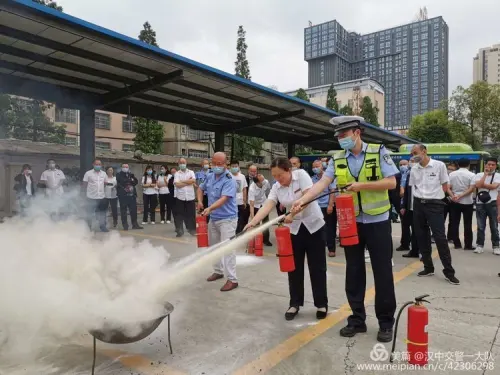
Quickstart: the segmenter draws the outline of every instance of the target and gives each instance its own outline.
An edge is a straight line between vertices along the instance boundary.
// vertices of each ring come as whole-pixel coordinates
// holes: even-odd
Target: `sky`
[[[472,60],[478,49],[500,43],[499,0],[434,0],[428,4],[412,0],[359,0],[355,1],[339,0],[333,1],[309,0],[181,0],[57,0],[66,13],[131,37],[137,38],[144,22],[148,20],[157,34],[157,41],[161,48],[233,74],[236,54],[237,27],[242,24],[247,34],[248,56],[252,81],[267,86],[274,86],[280,91],[289,91],[307,87],[307,64],[304,60],[303,41],[304,29],[309,23],[318,24],[335,19],[348,30],[364,34],[412,22],[421,7],[426,6],[429,18],[442,16],[449,27],[449,84],[450,94],[458,85],[467,86],[472,83]]]

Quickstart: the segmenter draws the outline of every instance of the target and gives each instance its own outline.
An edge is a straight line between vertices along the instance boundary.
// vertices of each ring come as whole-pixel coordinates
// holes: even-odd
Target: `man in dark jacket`
[[[137,197],[136,186],[139,180],[130,172],[128,163],[123,163],[121,167],[121,171],[117,173],[116,177],[117,183],[117,194],[120,206],[122,226],[124,230],[129,230],[127,215],[127,207],[131,217],[132,229],[144,229],[138,225],[137,218],[137,206],[136,199]]]
[[[15,193],[16,191],[16,196],[19,201],[20,211],[21,216],[26,216],[26,210],[30,207],[31,201],[35,195],[35,183],[32,174],[31,165],[25,164],[22,168],[21,173],[17,175],[14,179],[16,183],[14,187]]]

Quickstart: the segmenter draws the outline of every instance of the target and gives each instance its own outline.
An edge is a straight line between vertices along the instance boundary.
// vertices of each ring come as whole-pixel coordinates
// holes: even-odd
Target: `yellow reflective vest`
[[[380,153],[381,145],[375,144],[368,144],[364,156],[364,160],[357,178],[353,176],[349,168],[346,156],[346,152],[344,150],[336,152],[333,157],[334,161],[336,184],[339,189],[354,182],[370,182],[380,180],[384,178],[382,174],[381,167]],[[363,190],[359,192],[348,192],[353,196],[356,216],[359,216],[360,212],[370,215],[378,215],[389,211],[391,207],[388,191],[375,191]]]

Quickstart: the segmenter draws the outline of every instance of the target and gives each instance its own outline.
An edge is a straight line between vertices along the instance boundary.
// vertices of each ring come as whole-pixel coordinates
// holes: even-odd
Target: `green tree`
[[[339,112],[339,105],[337,101],[337,93],[335,89],[333,84],[332,83],[327,93],[327,95],[326,108]]]
[[[310,100],[305,90],[301,88],[297,91],[297,92],[295,96],[297,98],[305,101],[310,102]]]
[[[232,133],[231,136],[231,159],[235,159],[243,161],[248,161],[253,159],[255,155],[260,155],[264,141],[265,140],[259,138],[239,135]],[[237,43],[236,47],[237,53],[237,57],[235,63],[235,72],[236,76],[249,80],[251,79],[249,63],[247,59],[247,50],[248,46],[246,43],[246,33],[243,26],[239,26],[237,34]]]
[[[157,154],[161,154],[164,136],[164,126],[160,123],[158,121],[139,117],[135,117],[134,120],[136,135],[134,139],[134,146],[135,150],[139,150],[144,153]],[[148,44],[158,47],[156,39],[156,33],[152,28],[148,21],[143,24],[143,30],[141,30],[138,39]]]
[[[379,126],[378,119],[378,115],[379,109],[373,106],[373,104],[370,98],[371,97],[365,96],[362,103],[361,107],[360,116],[364,118],[366,122],[376,126]]]
[[[415,139],[423,143],[450,143],[454,141],[450,129],[447,113],[442,110],[435,110],[413,117],[411,122],[408,134],[408,137]]]
[[[34,2],[57,10],[62,12],[63,10],[62,6],[58,6],[56,2],[55,1],[47,0],[31,0]]]
[[[351,107],[347,105],[345,105],[339,110],[340,114],[344,115],[348,115],[352,116],[353,115],[353,111]]]

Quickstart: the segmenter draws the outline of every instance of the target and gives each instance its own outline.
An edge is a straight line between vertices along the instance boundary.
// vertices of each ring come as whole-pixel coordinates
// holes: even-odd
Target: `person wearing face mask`
[[[87,223],[90,229],[92,229],[92,225],[94,214],[98,221],[101,232],[108,232],[106,221],[107,202],[105,198],[105,184],[106,174],[102,169],[102,162],[97,158],[93,163],[93,168],[85,173],[82,184],[86,194],[88,211],[87,216]]]
[[[60,197],[64,194],[64,190],[63,185],[65,182],[66,178],[64,174],[61,170],[56,167],[56,162],[52,159],[47,159],[47,170],[43,171],[39,181],[39,185],[44,185],[45,193],[48,198]]]
[[[174,177],[175,195],[176,199],[174,211],[174,221],[176,229],[177,237],[182,237],[184,234],[184,224],[188,231],[192,236],[196,236],[196,223],[195,219],[196,213],[195,190],[196,178],[195,173],[191,170],[187,168],[187,162],[185,158],[179,158],[179,170],[175,173]]]
[[[321,163],[323,170],[326,170],[328,165],[328,159],[327,157],[323,157],[322,159],[321,157]]]
[[[254,177],[249,189],[248,194],[249,209],[250,215],[249,220],[253,220],[254,217],[262,206],[266,200],[267,195],[270,188],[270,184],[266,178],[263,175],[259,174],[255,177]],[[272,246],[272,243],[270,241],[270,233],[267,229],[263,234],[264,245],[268,246]],[[265,223],[269,221],[269,215],[265,216],[261,222]]]
[[[131,171],[128,163],[122,163],[120,172],[118,172],[116,176],[117,184],[117,195],[119,200],[122,225],[124,230],[128,231],[129,228],[127,216],[127,208],[130,213],[132,228],[138,230],[144,228],[139,225],[137,219],[137,194],[136,187],[139,181]]]
[[[144,225],[148,223],[148,216],[152,225],[155,225],[155,221],[156,209],[158,203],[157,192],[157,181],[156,176],[153,170],[152,166],[148,165],[145,170],[142,180],[143,194],[143,220],[142,224]]]
[[[208,159],[204,159],[201,164],[201,169],[195,173],[196,181],[196,188],[200,186],[205,180],[210,170],[210,162]],[[206,208],[208,204],[208,197],[206,193],[204,193],[203,198],[203,204]],[[207,223],[209,220],[209,215],[207,218]]]
[[[427,227],[430,227],[433,234],[440,258],[444,268],[443,272],[447,281],[454,285],[461,284],[455,275],[455,271],[452,265],[452,260],[448,242],[446,236],[445,227],[444,210],[446,205],[443,200],[445,197],[445,191],[452,199],[455,195],[451,190],[449,184],[449,178],[445,164],[428,156],[426,146],[422,144],[414,145],[411,153],[416,164],[411,170],[409,184],[412,188],[413,198],[414,222],[417,241],[422,257],[422,261],[425,269],[417,274],[421,277],[434,275],[434,266],[432,258],[432,252],[431,243]]]
[[[325,196],[317,200],[323,214],[323,218],[325,222],[325,226],[323,229],[323,235],[328,251],[328,257],[336,257],[336,238],[337,216],[335,206],[335,196],[332,192],[329,196]],[[321,180],[324,172],[322,166],[322,162],[319,160],[314,161],[312,166],[314,175],[312,178],[313,183],[315,184]],[[320,193],[323,195],[335,190],[335,186],[333,183]]]
[[[237,225],[236,234],[240,233],[244,227],[247,223],[249,214],[247,207],[248,195],[248,186],[246,178],[241,172],[240,174],[239,162],[236,160],[232,160],[230,164],[230,171],[234,180],[236,183],[236,203],[238,207],[238,221]]]
[[[290,158],[290,161],[292,165],[292,170],[297,170],[301,168],[301,162],[299,158],[294,156]]]
[[[172,214],[174,211],[175,204],[176,200],[175,191],[174,181],[174,177],[177,171],[178,170],[174,167],[170,168],[170,173],[167,178],[167,185],[169,192],[167,196],[167,206],[166,219],[168,224],[171,222]]]
[[[117,181],[114,175],[114,171],[113,167],[106,168],[105,189],[105,196],[107,203],[106,207],[110,206],[111,208],[113,224],[113,228],[117,228],[118,218],[118,202],[116,186],[117,186]]]
[[[227,163],[226,154],[222,152],[216,152],[212,158],[213,167],[206,179],[197,189],[198,205],[198,209],[205,216],[211,215],[211,220],[208,225],[209,237],[209,244],[213,245],[223,241],[227,240],[235,235],[238,221],[238,210],[236,201],[237,191],[236,182],[234,176],[226,170]],[[214,266],[214,271],[212,275],[206,279],[209,283],[223,278],[225,274],[228,280],[220,290],[224,292],[230,291],[238,287],[238,281],[236,273],[236,255],[234,251],[226,255],[218,262]],[[202,198],[205,191],[208,196],[208,206],[204,207]]]
[[[14,186],[14,190],[16,193],[16,197],[19,203],[20,211],[21,216],[26,216],[26,212],[30,206],[32,200],[35,196],[35,184],[34,180],[32,176],[32,170],[30,164],[24,164],[21,169],[21,173],[17,175],[14,179],[16,183]]]
[[[168,197],[170,193],[168,186],[168,182],[170,175],[169,175],[167,166],[164,165],[160,167],[160,171],[157,180],[157,185],[160,209],[161,224],[165,224],[165,218],[167,210],[168,204]],[[170,223],[170,217],[167,222]]]
[[[335,134],[343,151],[336,152],[330,161],[328,167],[320,181],[313,185],[303,197],[294,202],[292,212],[300,212],[305,203],[316,197],[335,181],[337,188],[347,187],[347,192],[353,196],[359,239],[359,244],[345,247],[346,267],[346,279],[345,286],[347,298],[352,311],[345,327],[340,330],[340,335],[344,337],[353,337],[358,333],[367,332],[364,298],[366,289],[366,270],[364,252],[365,247],[368,249],[375,282],[375,310],[379,325],[377,340],[381,342],[392,342],[396,301],[392,268],[392,247],[391,224],[389,220],[389,212],[391,208],[388,191],[396,187],[395,175],[399,173],[387,149],[382,145],[364,143],[361,138],[361,123],[365,119],[357,116],[339,116],[331,119],[330,123],[334,126]]]

